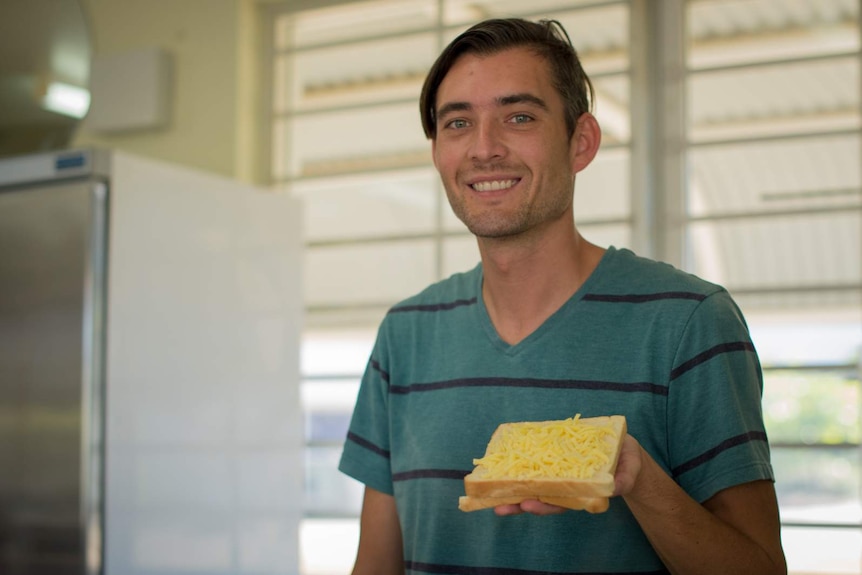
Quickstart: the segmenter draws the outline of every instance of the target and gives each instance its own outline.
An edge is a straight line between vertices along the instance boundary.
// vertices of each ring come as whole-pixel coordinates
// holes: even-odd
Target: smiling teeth
[[[500,181],[495,181],[479,182],[472,185],[473,189],[480,192],[497,191],[510,188],[516,184],[516,180],[504,180]]]

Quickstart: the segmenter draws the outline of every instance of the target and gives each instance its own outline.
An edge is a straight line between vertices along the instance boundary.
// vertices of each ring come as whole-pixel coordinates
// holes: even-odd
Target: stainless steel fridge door
[[[7,575],[92,574],[101,572],[102,423],[104,312],[107,186],[98,182],[85,181],[0,190],[0,573]]]

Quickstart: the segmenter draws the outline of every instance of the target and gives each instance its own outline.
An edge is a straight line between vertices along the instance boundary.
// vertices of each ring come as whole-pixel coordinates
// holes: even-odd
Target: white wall
[[[299,523],[303,498],[303,426],[298,383],[301,312],[300,279],[300,210],[292,198],[207,174],[125,154],[111,157],[111,182],[108,281],[105,434],[105,573],[109,575],[292,575],[298,572]]]
[[[94,58],[107,57],[145,48],[157,47],[169,52],[173,62],[173,74],[170,124],[165,128],[118,132],[97,132],[84,120],[72,143],[73,147],[95,146],[121,150],[156,159],[165,160],[248,182],[259,182],[258,131],[259,90],[257,41],[260,36],[255,0],[81,0],[90,26]]]

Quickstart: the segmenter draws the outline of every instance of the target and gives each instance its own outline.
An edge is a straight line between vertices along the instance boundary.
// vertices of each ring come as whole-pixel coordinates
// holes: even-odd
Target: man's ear
[[[588,166],[594,158],[600,146],[601,140],[601,129],[596,119],[591,113],[585,112],[577,120],[574,133],[570,142],[571,158],[573,173],[579,172]]]

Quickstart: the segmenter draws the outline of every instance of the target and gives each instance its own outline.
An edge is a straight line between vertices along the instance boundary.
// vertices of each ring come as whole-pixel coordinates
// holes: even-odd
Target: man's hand
[[[641,471],[643,463],[643,451],[638,441],[628,433],[623,441],[615,474],[615,496],[629,494],[634,488]]]
[[[530,513],[536,515],[550,515],[559,514],[569,510],[568,509],[552,505],[536,500],[523,500],[520,504],[502,505],[495,507],[495,513],[499,516],[517,515],[523,513]]]

